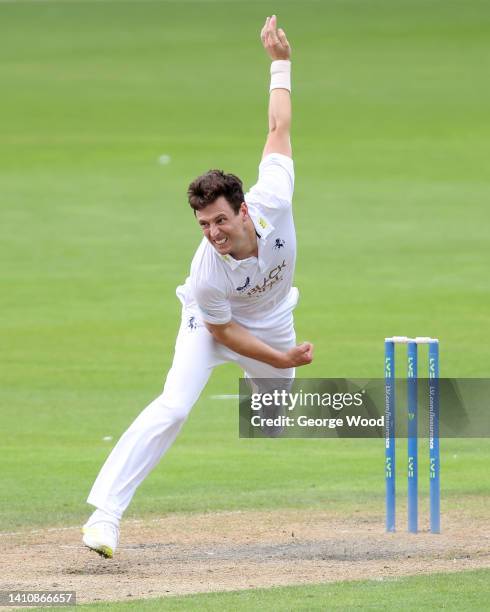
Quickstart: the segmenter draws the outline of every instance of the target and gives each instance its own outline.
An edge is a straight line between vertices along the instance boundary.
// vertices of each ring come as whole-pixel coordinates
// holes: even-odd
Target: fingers
[[[269,41],[271,45],[276,45],[279,43],[279,39],[277,35],[276,29],[277,23],[277,19],[275,15],[271,15],[268,25],[267,32],[269,37]]]
[[[304,352],[314,349],[312,343],[308,342],[303,342],[297,347],[299,348]]]
[[[279,38],[278,38],[276,29],[277,25],[277,17],[273,14],[269,21],[269,25],[267,29],[267,32],[269,36],[269,40],[270,44],[275,46],[275,45],[279,44]]]
[[[263,44],[265,45],[266,41],[266,34],[268,30],[269,23],[271,18],[269,17],[267,17],[265,21],[265,23],[261,31],[261,39]]]
[[[277,35],[280,42],[284,47],[289,47],[289,43],[283,29],[278,29],[277,31]]]
[[[298,346],[301,350],[302,355],[301,356],[304,365],[311,363],[313,359],[313,344],[312,344],[308,342],[305,342]]]
[[[286,48],[290,47],[283,29],[277,29],[277,17],[274,15],[266,18],[265,22],[260,35],[264,47],[269,48]]]
[[[313,346],[314,345],[310,344],[307,353],[306,351],[306,356],[308,360],[308,363],[311,363],[313,360]]]
[[[290,367],[297,367],[310,364],[313,360],[313,346],[310,342],[305,342],[290,349],[287,353],[289,357],[290,361]]]

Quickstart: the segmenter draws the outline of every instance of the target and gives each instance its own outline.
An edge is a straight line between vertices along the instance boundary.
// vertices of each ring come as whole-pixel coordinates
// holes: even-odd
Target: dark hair
[[[244,200],[244,195],[242,185],[242,181],[236,176],[232,174],[225,174],[222,170],[213,169],[198,177],[190,184],[187,192],[189,203],[195,212],[202,209],[211,204],[222,195],[226,200],[237,215],[241,205]]]

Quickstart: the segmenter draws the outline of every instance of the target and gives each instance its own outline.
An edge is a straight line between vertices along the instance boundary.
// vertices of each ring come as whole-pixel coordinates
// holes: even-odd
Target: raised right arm
[[[274,153],[279,153],[292,158],[292,151],[290,139],[291,116],[292,112],[290,91],[291,49],[283,29],[277,29],[277,20],[275,15],[267,18],[261,33],[261,40],[266,51],[272,61],[271,68],[271,81],[268,116],[269,122],[269,130],[262,157]]]

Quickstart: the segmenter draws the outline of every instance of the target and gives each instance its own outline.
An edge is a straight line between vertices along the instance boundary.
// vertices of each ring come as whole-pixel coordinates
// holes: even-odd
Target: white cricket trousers
[[[215,366],[228,362],[234,362],[242,367],[247,377],[256,378],[294,378],[294,369],[278,369],[253,359],[241,356],[216,342],[201,321],[195,310],[183,308],[181,325],[176,342],[174,359],[167,376],[162,394],[145,408],[119,440],[104,464],[87,499],[88,503],[120,519],[131,500],[137,488],[172,444],[207,382]],[[274,322],[256,329],[249,328],[252,333],[275,348],[284,351],[295,345],[295,336],[292,313],[288,313]]]

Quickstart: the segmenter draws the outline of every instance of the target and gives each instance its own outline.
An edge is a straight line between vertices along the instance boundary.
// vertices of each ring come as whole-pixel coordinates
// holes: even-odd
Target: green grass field
[[[228,593],[219,593],[119,603],[117,609],[122,611],[135,610],[146,612],[155,610],[178,611],[186,610],[212,612],[218,609],[231,610],[243,612],[262,609],[266,606],[270,609],[283,612],[295,610],[307,611],[318,610],[401,610],[410,611],[435,609],[441,607],[445,610],[459,611],[463,609],[486,610],[485,602],[490,592],[488,581],[488,572],[481,571],[454,573],[449,581],[446,575],[421,576],[382,581],[347,582],[314,586],[248,590]],[[107,610],[114,609],[114,604],[94,604],[82,606],[82,610]],[[63,608],[76,612],[81,606]]]
[[[385,335],[431,335],[441,339],[441,376],[488,377],[490,350],[489,216],[490,104],[490,5],[484,1],[337,1],[327,2],[141,2],[67,1],[0,2],[0,219],[1,243],[0,342],[1,466],[0,531],[82,523],[87,515],[86,494],[111,446],[136,415],[160,390],[171,360],[180,312],[174,289],[185,277],[201,233],[185,200],[187,184],[211,166],[238,173],[249,187],[255,180],[266,128],[268,62],[257,37],[265,15],[276,11],[293,45],[294,154],[296,165],[295,211],[299,250],[296,278],[302,297],[296,315],[298,338],[315,342],[316,359],[302,377],[381,377]],[[174,447],[137,493],[127,516],[158,516],[168,512],[289,507],[382,511],[384,499],[382,441],[298,440],[239,441],[237,405],[210,399],[211,394],[237,393],[238,370],[226,365],[217,370]],[[489,440],[452,440],[442,442],[443,508],[480,506],[489,489]],[[293,609],[315,609],[317,597],[342,591],[346,607],[376,606],[375,592],[383,591],[385,609],[394,609],[407,593],[425,592],[423,577],[390,584],[359,583],[302,588]],[[245,609],[268,605],[286,610],[294,591],[278,590],[189,598],[169,609]],[[472,609],[483,609],[488,599],[488,573],[457,575],[461,591],[473,589]],[[441,598],[454,586],[454,576],[439,575],[435,584]],[[433,593],[426,606],[441,607]],[[170,164],[158,163],[162,155],[170,156]]]

